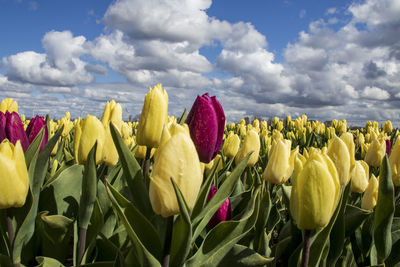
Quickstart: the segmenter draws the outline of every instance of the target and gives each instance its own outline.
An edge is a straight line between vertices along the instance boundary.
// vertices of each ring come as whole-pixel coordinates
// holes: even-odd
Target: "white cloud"
[[[386,100],[390,98],[390,94],[386,91],[380,88],[376,87],[366,86],[363,91],[362,94],[363,97],[371,99],[380,100]]]
[[[61,32],[52,31],[45,34],[42,40],[43,46],[46,52],[42,54],[32,51],[23,52],[3,58],[3,64],[6,68],[8,77],[13,80],[35,84],[67,86],[84,83],[91,83],[95,78],[86,70],[87,63],[79,59],[85,52],[85,39],[83,36],[73,37],[71,32],[67,31]]]

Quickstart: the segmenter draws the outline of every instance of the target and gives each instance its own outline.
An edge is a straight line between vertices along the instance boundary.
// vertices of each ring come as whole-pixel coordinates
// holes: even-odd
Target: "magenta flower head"
[[[16,144],[17,140],[20,140],[22,147],[24,151],[25,152],[29,146],[28,138],[27,137],[25,133],[24,126],[18,114],[19,113],[14,112],[10,113],[7,111],[5,114],[1,112],[0,113],[0,143],[3,139],[7,138],[11,143]]]
[[[2,142],[6,137],[7,139],[6,132],[5,128],[6,126],[6,115],[2,112],[0,112],[0,142]]]
[[[215,227],[218,224],[223,221],[230,220],[232,217],[232,212],[229,198],[227,198],[219,208],[213,216],[207,225],[211,228]],[[207,204],[211,199],[216,193],[218,189],[213,185],[211,188],[209,193],[207,197]]]
[[[48,141],[48,131],[46,122],[43,117],[37,115],[36,117],[31,120],[26,130],[26,134],[28,138],[29,144],[31,144],[42,128],[42,127],[46,127],[44,129],[44,134],[42,142],[40,147],[40,151],[41,151]]]
[[[391,151],[391,143],[389,139],[385,140],[386,142],[386,154],[388,154],[389,155]]]
[[[210,97],[208,93],[201,96],[198,96],[191,109],[186,120],[190,130],[190,134],[199,156],[201,162],[208,163],[216,156],[222,145],[225,123],[225,115],[221,105],[215,96]]]

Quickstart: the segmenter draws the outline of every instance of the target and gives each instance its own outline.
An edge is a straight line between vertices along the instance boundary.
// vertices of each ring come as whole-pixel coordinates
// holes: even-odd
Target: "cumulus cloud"
[[[396,56],[397,51],[400,40],[400,22],[398,1],[392,0],[379,1],[369,0],[350,5],[347,11],[352,15],[351,19],[338,30],[330,29],[330,24],[322,19],[312,22],[308,30],[300,32],[298,40],[294,43],[288,44],[285,50],[285,73],[291,79],[290,87],[298,93],[292,100],[288,106],[313,106],[317,109],[330,106],[336,109],[344,108],[350,117],[352,113],[358,114],[355,104],[375,113],[374,118],[381,116],[380,121],[385,116],[400,113],[394,102],[385,107],[389,109],[393,108],[393,112],[381,112],[376,106],[383,107],[377,101],[390,100],[391,96],[397,94],[400,88],[400,63]],[[338,9],[328,9],[327,14],[338,14]],[[367,27],[358,27],[365,24]],[[386,117],[384,119],[396,119]],[[357,115],[362,117],[361,112]]]
[[[380,88],[376,87],[366,86],[362,92],[362,96],[366,98],[380,100],[385,100],[390,98],[390,94],[386,91]]]
[[[85,53],[85,37],[81,36],[73,37],[71,31],[56,32],[58,31],[50,31],[42,38],[42,43],[46,53],[39,53],[32,51],[23,52],[3,58],[3,64],[7,71],[6,73],[9,79],[26,83],[62,86],[70,86],[76,84],[89,83],[93,81],[94,77],[88,70],[87,63],[79,58]]]

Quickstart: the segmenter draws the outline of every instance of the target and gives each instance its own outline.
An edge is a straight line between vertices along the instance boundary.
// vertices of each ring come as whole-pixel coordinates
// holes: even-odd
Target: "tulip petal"
[[[2,142],[6,137],[6,129],[5,131],[6,123],[6,117],[4,113],[2,112],[0,112],[0,142]]]
[[[211,98],[213,103],[216,114],[216,115],[218,122],[217,140],[214,151],[213,158],[216,156],[221,148],[221,147],[223,140],[224,131],[225,121],[225,115],[222,107],[218,100],[217,100],[215,96],[214,96]]]
[[[6,130],[7,136],[11,143],[16,144],[16,140],[20,140],[22,147],[24,151],[25,152],[29,146],[29,142],[24,129],[24,126],[18,114],[19,113],[14,112],[10,113],[6,111]]]
[[[192,139],[194,143],[199,156],[201,162],[207,163],[211,161],[214,155],[218,136],[218,130],[219,130],[217,114],[211,99],[207,93],[202,96],[198,96],[190,112],[186,121],[190,129],[190,134]]]

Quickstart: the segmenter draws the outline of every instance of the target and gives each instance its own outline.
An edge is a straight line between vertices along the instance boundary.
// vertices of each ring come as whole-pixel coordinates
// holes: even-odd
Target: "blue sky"
[[[87,0],[56,1],[52,0],[0,0],[0,97],[13,97],[19,101],[21,112],[59,117],[69,110],[74,117],[90,113],[100,116],[106,101],[114,99],[124,105],[125,117],[140,113],[145,94],[150,86],[161,83],[168,93],[170,101],[170,114],[179,115],[184,108],[189,108],[197,95],[208,91],[220,100],[229,121],[236,121],[245,116],[284,117],[289,114],[295,117],[305,113],[311,118],[320,120],[345,119],[354,124],[361,124],[368,120],[384,121],[390,119],[398,124],[400,112],[400,29],[400,3],[396,0],[319,1],[269,0],[236,1],[186,0],[119,0],[115,1]]]

